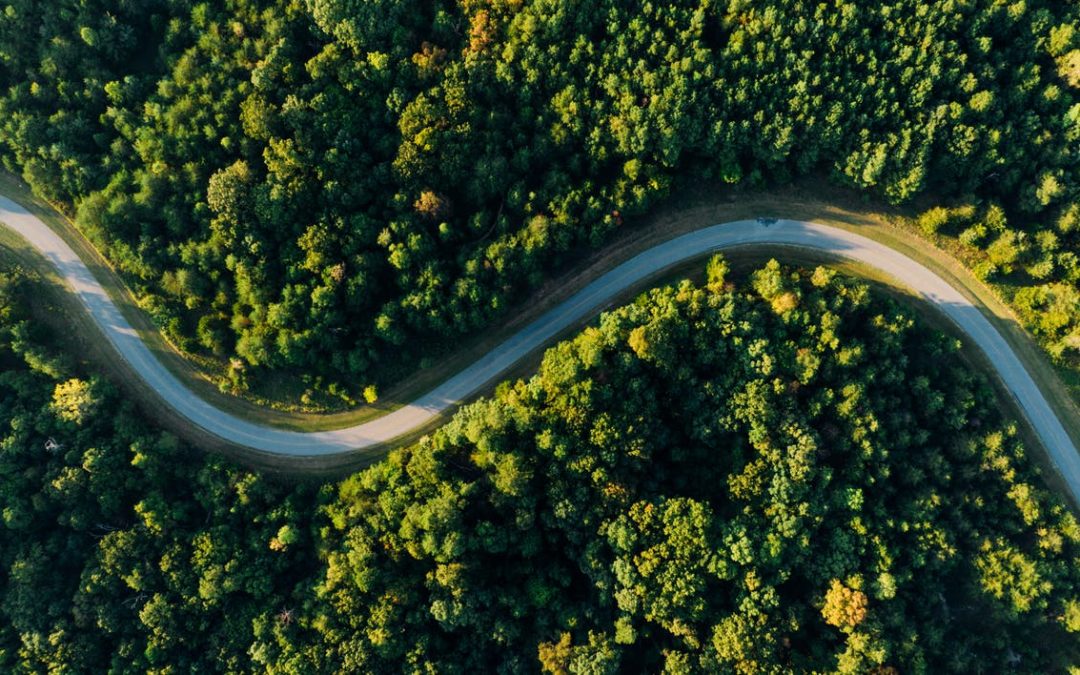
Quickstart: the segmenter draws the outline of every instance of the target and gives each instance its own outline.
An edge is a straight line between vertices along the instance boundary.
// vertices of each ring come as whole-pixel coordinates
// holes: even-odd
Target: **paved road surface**
[[[305,433],[265,427],[234,417],[209,405],[184,386],[151,353],[75,252],[42,221],[11,200],[0,197],[0,221],[29,241],[58,269],[112,344],[161,397],[193,423],[228,441],[270,453],[298,456],[330,455],[386,443],[418,427],[492,381],[522,358],[570,326],[594,314],[620,292],[673,265],[713,251],[753,244],[781,244],[828,252],[869,265],[902,282],[953,320],[987,355],[1052,456],[1074,495],[1080,500],[1080,456],[1063,427],[1024,366],[999,333],[970,301],[927,268],[898,252],[872,240],[840,229],[802,221],[765,219],[737,221],[708,227],[676,238],[648,250],[611,270],[492,350],[489,354],[416,401],[378,419],[344,429]]]

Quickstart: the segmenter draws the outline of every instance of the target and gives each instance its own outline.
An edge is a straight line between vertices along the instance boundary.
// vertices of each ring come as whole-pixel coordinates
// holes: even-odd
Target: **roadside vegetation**
[[[5,164],[70,215],[122,274],[172,343],[221,363],[224,387],[239,390],[284,372],[303,379],[297,397],[349,406],[372,397],[448,344],[485,327],[578,252],[598,247],[685,181],[760,186],[821,174],[890,202],[917,205],[919,229],[956,245],[976,274],[994,284],[1059,366],[1080,368],[1080,185],[1080,29],[1080,6],[1065,2],[920,2],[753,3],[514,0],[409,3],[337,0],[144,0],[11,0],[0,15],[0,153]]]
[[[16,269],[0,275],[0,665],[4,672],[196,671],[361,672],[431,668],[449,672],[614,672],[619,668],[681,672],[1062,672],[1080,664],[1080,525],[1058,497],[1049,492],[985,380],[961,364],[958,343],[861,283],[823,268],[799,271],[771,263],[736,281],[717,257],[700,285],[685,282],[648,292],[548,352],[534,377],[504,384],[422,441],[351,477],[325,484],[280,482],[187,447],[147,424],[138,409],[47,332],[34,280]]]

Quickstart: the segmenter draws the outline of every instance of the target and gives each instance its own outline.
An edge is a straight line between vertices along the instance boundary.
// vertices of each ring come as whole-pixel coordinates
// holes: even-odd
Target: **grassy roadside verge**
[[[713,223],[765,215],[812,220],[856,232],[887,244],[929,267],[977,303],[1008,341],[1039,384],[1076,443],[1080,438],[1080,410],[1051,366],[1005,305],[955,259],[906,232],[897,213],[870,210],[849,193],[821,186],[784,188],[767,194],[733,190],[684,195],[635,225],[620,232],[604,249],[584,256],[573,268],[553,278],[538,289],[528,304],[521,304],[500,327],[465,342],[448,357],[406,379],[384,394],[381,404],[330,415],[307,415],[268,409],[219,392],[204,370],[175,351],[164,339],[110,267],[66,219],[35,198],[14,178],[0,175],[0,190],[33,211],[53,228],[82,256],[153,352],[194,392],[217,407],[257,423],[305,431],[352,426],[394,409],[421,394],[484,355],[491,348],[607,270],[647,248],[678,235]],[[326,458],[286,458],[235,447],[205,433],[195,431],[159,400],[112,350],[101,347],[101,340],[85,340],[81,353],[91,353],[118,382],[130,383],[137,400],[147,401],[154,418],[202,447],[218,450],[261,468],[286,471],[335,472],[365,465],[383,454],[384,448]],[[54,292],[65,296],[52,272],[31,252],[19,250],[18,238],[8,234],[5,246],[55,284]],[[619,304],[659,281],[674,278],[700,266],[696,262],[657,275],[620,295],[611,305]],[[64,318],[83,335],[98,335],[97,330],[70,296]],[[496,379],[509,379],[530,372],[540,360],[541,349]],[[778,247],[762,247],[753,251],[740,251],[738,257],[760,261],[780,252]],[[392,443],[396,446],[416,438],[437,425],[439,420]],[[586,320],[561,334],[559,339],[580,329]],[[973,366],[985,371],[989,364],[972,361]],[[779,258],[797,263],[786,253]],[[891,281],[878,280],[900,289]]]

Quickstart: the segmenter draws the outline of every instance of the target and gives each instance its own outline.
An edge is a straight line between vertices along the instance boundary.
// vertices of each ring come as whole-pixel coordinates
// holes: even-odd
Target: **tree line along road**
[[[828,253],[870,266],[901,283],[944,314],[984,352],[1041,441],[1075,499],[1080,502],[1080,456],[1069,435],[1019,357],[981,311],[959,291],[918,262],[878,242],[838,228],[803,221],[762,218],[721,223],[683,235],[649,249],[615,267],[490,351],[487,355],[415,401],[377,419],[346,428],[313,432],[299,432],[258,425],[217,409],[189,390],[154,356],[89,269],[68,244],[45,223],[12,200],[0,196],[0,221],[27,241],[55,267],[115,349],[163,400],[193,424],[228,442],[264,452],[297,457],[325,456],[384,445],[418,428],[482,389],[520,360],[572,326],[594,314],[621,293],[672,266],[712,252],[752,245],[782,245]]]

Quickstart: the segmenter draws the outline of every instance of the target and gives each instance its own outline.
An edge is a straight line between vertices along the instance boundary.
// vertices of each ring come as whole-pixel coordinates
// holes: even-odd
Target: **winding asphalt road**
[[[736,221],[707,227],[673,239],[648,250],[614,268],[492,350],[489,354],[414,402],[380,418],[348,428],[304,433],[260,426],[218,410],[190,391],[156,359],[76,253],[46,224],[13,201],[0,196],[0,221],[24,238],[56,267],[117,351],[166,402],[199,427],[230,442],[269,453],[296,456],[330,455],[384,444],[411,431],[484,387],[522,358],[574,324],[589,317],[623,291],[673,265],[710,252],[748,245],[784,245],[832,253],[873,267],[904,284],[949,317],[987,356],[1041,439],[1076,498],[1080,501],[1080,455],[1029,373],[1001,335],[969,300],[929,269],[893,249],[869,239],[841,229],[802,221],[765,219]]]

